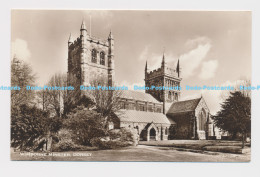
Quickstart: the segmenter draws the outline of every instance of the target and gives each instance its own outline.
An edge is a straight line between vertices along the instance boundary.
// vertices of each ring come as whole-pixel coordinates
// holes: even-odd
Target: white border
[[[0,126],[0,176],[35,176],[39,177],[54,176],[96,176],[122,176],[126,177],[141,176],[198,176],[202,177],[205,176],[209,177],[230,176],[243,177],[248,176],[253,177],[259,175],[259,152],[260,148],[259,144],[260,128],[258,127],[260,124],[260,111],[259,107],[260,103],[260,96],[259,92],[253,92],[252,123],[252,161],[249,163],[154,163],[110,162],[108,163],[96,162],[20,162],[10,161],[9,153],[10,121],[9,117],[10,101],[8,92],[0,92],[0,117],[1,121]],[[27,9],[100,9],[149,9],[186,10],[252,10],[252,16],[253,31],[252,36],[252,50],[253,72],[252,85],[260,84],[259,76],[260,72],[259,66],[260,66],[259,44],[260,36],[260,12],[259,5],[256,0],[218,0],[214,1],[204,0],[185,0],[179,1],[173,0],[161,1],[152,0],[148,1],[133,0],[129,1],[117,0],[91,0],[65,0],[61,1],[47,0],[12,0],[8,1],[1,1],[0,18],[1,25],[0,30],[1,39],[0,78],[0,85],[10,85],[10,79],[10,16],[12,8]]]

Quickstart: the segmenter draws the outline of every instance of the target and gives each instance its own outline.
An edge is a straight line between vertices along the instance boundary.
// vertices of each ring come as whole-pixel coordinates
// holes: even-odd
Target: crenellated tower
[[[157,69],[152,71],[148,71],[148,66],[146,61],[145,72],[145,86],[151,88],[152,86],[159,87],[176,87],[176,86],[180,87],[181,78],[180,76],[180,72],[179,59],[175,69],[167,65],[166,61],[165,60],[165,55],[163,54],[162,58],[161,67]],[[169,103],[173,102],[174,101],[178,101],[180,96],[180,90],[158,90],[152,89],[154,90],[146,90],[146,93],[149,93],[159,101],[163,102],[164,104],[168,102]]]
[[[89,34],[87,30],[86,25],[83,20],[80,29],[80,35],[77,39],[73,41],[71,33],[68,42],[68,85],[74,85],[81,86],[79,85],[89,86],[98,80],[102,80],[104,85],[112,86],[114,82],[114,39],[111,31],[108,38],[105,40],[95,37]]]

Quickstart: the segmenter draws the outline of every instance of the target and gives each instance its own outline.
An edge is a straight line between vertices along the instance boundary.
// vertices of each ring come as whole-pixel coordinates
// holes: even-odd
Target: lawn
[[[201,150],[218,152],[237,153],[247,153],[250,149],[250,144],[246,142],[246,146],[243,150],[242,147],[241,149],[242,143],[241,141],[232,141],[214,140],[168,140],[164,141],[140,141],[139,144],[151,146],[169,147],[180,148],[197,150]]]

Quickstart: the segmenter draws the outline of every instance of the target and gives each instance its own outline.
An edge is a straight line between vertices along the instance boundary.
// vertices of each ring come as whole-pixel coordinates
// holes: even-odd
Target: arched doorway
[[[150,140],[156,140],[156,132],[154,128],[151,128],[149,133],[150,135]]]

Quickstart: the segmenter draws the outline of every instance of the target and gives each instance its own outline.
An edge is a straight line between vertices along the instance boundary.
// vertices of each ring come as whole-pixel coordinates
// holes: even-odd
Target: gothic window
[[[91,53],[92,56],[92,60],[90,60],[94,63],[97,63],[97,52],[94,48],[92,51],[92,55]]]
[[[172,100],[171,99],[171,92],[168,92],[168,99]]]
[[[166,127],[165,131],[165,135],[168,135],[168,128]]]
[[[178,95],[179,94],[175,93],[175,100],[178,101]]]
[[[205,130],[206,115],[205,111],[203,110],[202,110],[199,115],[199,130]]]
[[[140,104],[139,107],[140,112],[141,111],[145,111],[145,109],[144,105]]]
[[[105,65],[105,54],[106,53],[102,52],[100,54],[100,63],[101,65]]]
[[[129,108],[130,110],[134,110],[134,104],[133,103],[129,103]]]
[[[149,112],[153,112],[153,106],[152,105],[148,105],[148,110]]]
[[[129,109],[129,104],[127,103],[125,103],[125,109],[129,110],[127,109]]]

